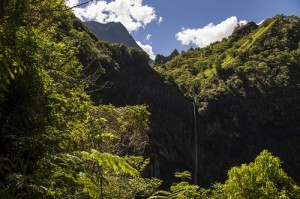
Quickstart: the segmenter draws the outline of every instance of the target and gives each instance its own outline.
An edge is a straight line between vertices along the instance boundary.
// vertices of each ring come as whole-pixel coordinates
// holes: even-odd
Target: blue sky
[[[73,9],[76,15],[83,20],[91,20],[98,21],[103,23],[111,21],[121,21],[130,32],[137,42],[150,54],[160,54],[169,55],[176,47],[179,51],[186,50],[191,47],[202,47],[207,45],[212,42],[228,36],[236,25],[252,21],[258,23],[267,18],[273,17],[277,14],[294,15],[300,16],[300,0],[203,0],[105,0],[94,0],[93,2],[82,7]],[[86,0],[66,0],[68,5],[73,6]]]

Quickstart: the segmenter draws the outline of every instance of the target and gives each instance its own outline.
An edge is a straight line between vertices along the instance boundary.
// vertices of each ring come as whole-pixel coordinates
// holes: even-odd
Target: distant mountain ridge
[[[84,23],[91,32],[98,38],[102,40],[107,41],[113,43],[121,43],[127,46],[128,47],[135,48],[141,50],[143,50],[141,48],[136,42],[122,23],[118,22],[109,22],[105,24],[100,23],[95,21],[87,21],[89,22],[84,22]]]

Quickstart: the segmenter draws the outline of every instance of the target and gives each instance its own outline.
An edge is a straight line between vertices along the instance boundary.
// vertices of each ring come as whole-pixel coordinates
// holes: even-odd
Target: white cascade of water
[[[193,105],[193,110],[194,126],[194,145],[195,149],[194,154],[194,183],[197,184],[198,168],[198,143],[197,136],[198,138],[197,134],[198,130],[197,132],[197,117],[196,110],[197,112],[196,107],[194,102],[192,103]]]

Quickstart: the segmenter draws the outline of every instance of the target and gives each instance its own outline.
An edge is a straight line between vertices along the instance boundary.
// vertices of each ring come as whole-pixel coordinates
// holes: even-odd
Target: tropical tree
[[[223,184],[216,184],[215,188],[212,192],[214,197],[231,198],[300,198],[300,189],[298,185],[287,175],[281,167],[281,163],[279,158],[274,156],[266,150],[264,150],[257,157],[254,162],[248,164],[244,164],[239,167],[234,167],[228,171],[228,180]]]

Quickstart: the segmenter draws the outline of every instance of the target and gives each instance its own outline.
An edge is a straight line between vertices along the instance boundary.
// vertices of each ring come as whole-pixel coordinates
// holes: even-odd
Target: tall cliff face
[[[111,22],[104,24],[94,21],[87,21],[89,22],[84,22],[84,23],[91,32],[94,33],[97,38],[108,42],[115,43],[121,43],[127,46],[128,47],[135,48],[141,50],[143,50],[141,48],[136,42],[121,22]]]
[[[280,15],[265,21],[260,27],[253,23],[237,28],[232,36],[205,48],[190,50],[176,57],[165,64],[155,67],[166,78],[176,83],[186,96],[193,99],[198,107],[198,166],[198,177],[200,184],[205,185],[225,179],[227,170],[236,165],[251,161],[262,149],[267,149],[282,159],[284,168],[287,172],[296,182],[300,182],[299,172],[300,162],[299,154],[300,128],[300,64],[299,60],[300,56],[300,19],[294,16],[288,17]]]
[[[174,174],[176,171],[189,170],[193,170],[193,152],[194,148],[193,143],[193,107],[191,102],[186,99],[176,85],[169,83],[152,68],[148,64],[148,57],[146,53],[133,49],[129,49],[122,45],[115,44],[113,45],[106,43],[98,43],[99,49],[106,49],[111,53],[110,58],[115,61],[115,65],[107,63],[102,63],[107,73],[99,79],[99,84],[103,85],[105,81],[108,82],[107,87],[98,92],[92,93],[92,99],[96,102],[104,104],[111,104],[118,106],[144,104],[148,105],[151,114],[150,119],[150,123],[149,143],[145,152],[146,156],[150,157],[150,165],[145,172],[145,175],[158,177],[164,180],[165,185],[169,185],[174,179]]]
[[[151,131],[149,135],[150,141],[146,153],[152,159],[146,174],[162,178],[167,184],[171,182],[175,171],[190,170],[194,176],[197,172],[198,183],[205,186],[217,181],[225,179],[227,170],[236,165],[251,161],[262,149],[268,149],[282,160],[284,168],[296,181],[300,182],[299,173],[300,159],[298,154],[300,137],[299,110],[300,48],[300,20],[296,17],[278,16],[272,19],[266,20],[260,27],[253,23],[237,28],[232,36],[203,49],[190,50],[175,57],[171,61],[156,67],[154,71],[148,64],[148,56],[142,51],[127,48],[123,45],[98,42],[97,50],[101,51],[100,63],[106,72],[98,80],[99,85],[107,85],[99,92],[93,92],[92,97],[96,103],[112,104],[119,106],[141,104],[147,104],[151,113]],[[198,135],[194,136],[193,104],[188,99],[192,99],[198,107],[197,125]],[[195,138],[198,144],[197,151],[198,169],[195,173]]]
[[[266,149],[279,156],[283,163],[284,168],[293,179],[299,183],[299,169],[300,163],[299,152],[300,130],[299,119],[300,117],[298,104],[300,99],[299,94],[294,94],[295,90],[287,90],[284,92],[277,92],[266,94],[256,94],[247,98],[240,96],[224,96],[217,100],[213,100],[209,101],[211,107],[200,119],[199,125],[201,129],[198,133],[199,151],[198,149],[199,159],[199,182],[205,184],[226,179],[226,170],[233,166],[248,162],[263,150]]]

